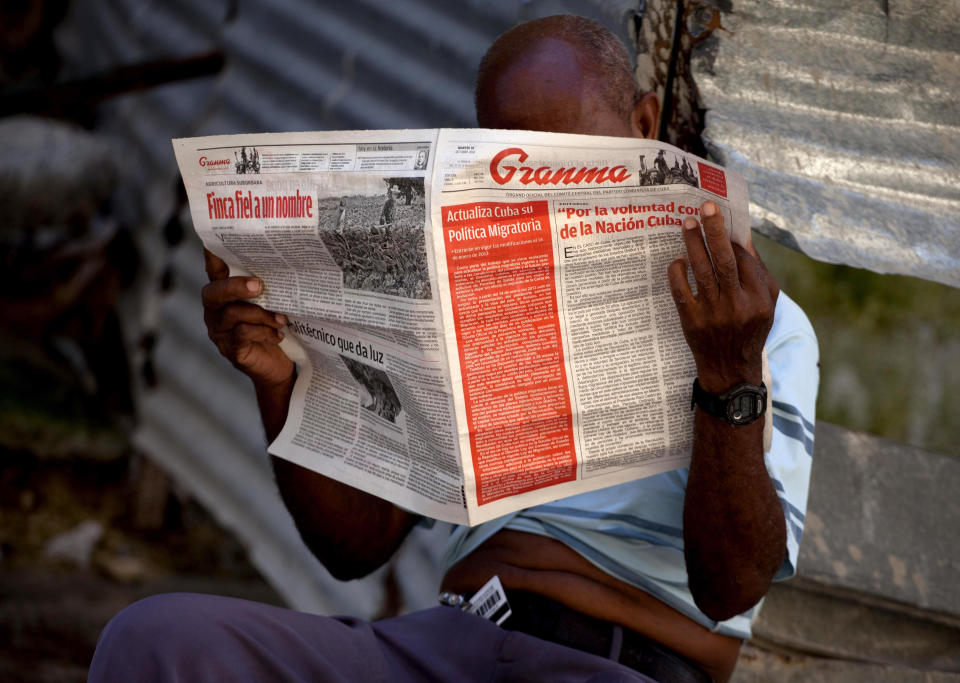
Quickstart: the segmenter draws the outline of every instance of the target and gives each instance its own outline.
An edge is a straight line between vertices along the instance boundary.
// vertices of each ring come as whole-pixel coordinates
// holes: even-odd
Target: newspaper
[[[666,276],[668,264],[683,250],[682,224],[708,198],[717,203],[735,242],[745,244],[749,230],[747,187],[741,176],[666,144],[650,140],[480,129],[436,129],[236,135],[173,140],[195,227],[206,248],[230,264],[231,274],[256,274],[266,285],[256,303],[290,318],[283,349],[297,363],[298,373],[286,424],[268,451],[423,515],[460,524],[475,525],[515,510],[688,465],[694,420],[688,404],[696,367],[682,334]]]

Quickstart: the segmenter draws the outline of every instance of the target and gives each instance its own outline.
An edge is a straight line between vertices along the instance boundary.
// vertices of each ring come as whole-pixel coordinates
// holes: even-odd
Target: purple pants
[[[414,681],[470,682],[527,681],[614,683],[619,682],[650,682],[649,678],[615,662],[517,632],[505,631],[491,622],[450,607],[438,607],[374,623],[347,617],[323,617],[238,599],[192,594],[170,594],[149,597],[124,609],[103,630],[92,662],[88,681],[156,682],[325,681],[351,683]]]

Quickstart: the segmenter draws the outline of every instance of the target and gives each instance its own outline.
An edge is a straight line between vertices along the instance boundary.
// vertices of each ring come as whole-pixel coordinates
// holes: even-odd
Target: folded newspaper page
[[[234,135],[173,140],[194,224],[205,247],[227,262],[233,275],[257,275],[266,287],[255,303],[289,317],[288,333],[281,346],[299,367],[287,422],[269,452],[423,515],[460,524],[478,524],[514,510],[686,466],[690,458],[693,418],[688,402],[696,368],[679,325],[666,274],[669,263],[683,250],[682,222],[710,198],[717,203],[735,242],[745,244],[749,231],[747,187],[740,175],[654,140],[479,129],[436,129]]]

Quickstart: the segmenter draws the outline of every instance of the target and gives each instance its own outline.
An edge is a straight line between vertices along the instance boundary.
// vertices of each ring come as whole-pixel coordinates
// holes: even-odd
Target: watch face
[[[759,392],[751,389],[744,389],[730,398],[727,403],[727,415],[730,421],[734,423],[748,423],[753,421],[760,413],[763,407],[762,398]]]

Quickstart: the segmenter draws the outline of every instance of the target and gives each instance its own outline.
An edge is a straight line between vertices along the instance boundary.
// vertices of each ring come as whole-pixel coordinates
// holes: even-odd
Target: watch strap
[[[766,411],[767,395],[766,385],[762,381],[759,386],[748,383],[739,383],[720,395],[710,393],[703,389],[698,379],[694,379],[691,401],[691,410],[698,406],[708,414],[724,420],[733,425],[740,426],[750,424],[764,415]],[[758,399],[756,411],[749,420],[732,420],[727,410],[729,402],[745,393],[755,394]]]

